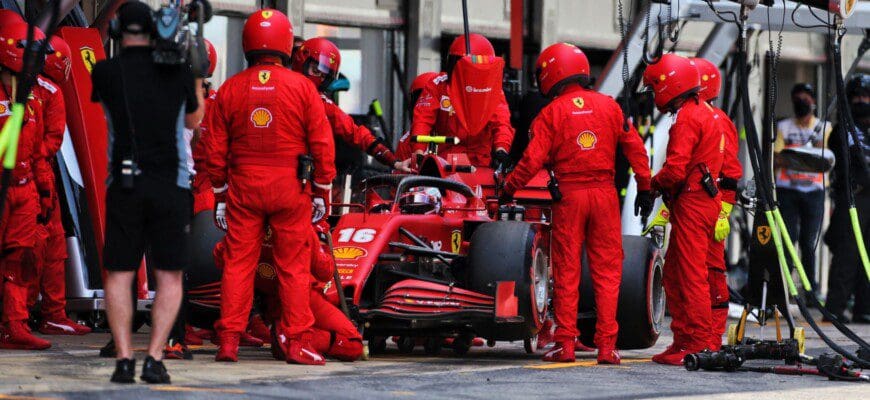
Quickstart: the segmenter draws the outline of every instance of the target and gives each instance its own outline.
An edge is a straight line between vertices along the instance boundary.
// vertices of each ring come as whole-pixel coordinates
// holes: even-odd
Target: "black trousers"
[[[804,192],[789,189],[777,188],[777,198],[779,202],[779,208],[791,239],[797,242],[801,255],[801,261],[814,290],[817,291],[818,286],[815,276],[816,266],[815,257],[823,218],[825,194],[823,190]]]
[[[849,214],[849,205],[844,193],[834,193],[834,210],[825,240],[833,254],[828,283],[828,293],[825,306],[832,314],[841,315],[846,309],[849,301],[854,295],[854,301],[853,315],[870,315],[870,282],[864,270],[855,240]],[[864,246],[870,249],[870,201],[870,190],[866,189],[855,195],[855,202],[858,213],[858,218],[861,229],[864,234]]]

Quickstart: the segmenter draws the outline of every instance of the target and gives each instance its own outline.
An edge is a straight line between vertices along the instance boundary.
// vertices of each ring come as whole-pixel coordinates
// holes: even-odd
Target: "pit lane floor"
[[[173,385],[116,385],[108,382],[115,361],[98,357],[98,350],[108,340],[108,334],[100,333],[79,337],[48,336],[55,343],[51,349],[41,352],[19,351],[0,351],[0,399],[195,399],[301,398],[352,399],[491,399],[660,398],[696,397],[714,399],[866,399],[870,393],[870,385],[862,383],[832,382],[817,376],[789,376],[753,373],[688,372],[681,367],[665,367],[653,363],[648,359],[671,342],[670,332],[665,332],[654,348],[640,351],[624,351],[622,366],[596,366],[594,353],[579,353],[575,364],[547,364],[540,361],[538,355],[525,355],[521,343],[498,343],[494,348],[475,347],[464,357],[455,357],[450,349],[444,349],[440,356],[426,356],[419,346],[412,355],[400,354],[391,342],[386,354],[374,356],[368,361],[349,363],[331,361],[324,367],[288,365],[272,359],[268,348],[257,349],[243,348],[238,363],[214,363],[216,347],[211,345],[195,347],[193,361],[167,361],[167,367],[172,376]],[[824,351],[824,344],[807,328],[807,353],[814,355]],[[851,325],[862,338],[870,338],[870,325]],[[828,323],[823,327],[841,344],[850,344]],[[140,350],[145,347],[147,334],[136,334],[135,341]],[[138,368],[144,355],[137,351]],[[765,333],[774,335],[769,327]]]

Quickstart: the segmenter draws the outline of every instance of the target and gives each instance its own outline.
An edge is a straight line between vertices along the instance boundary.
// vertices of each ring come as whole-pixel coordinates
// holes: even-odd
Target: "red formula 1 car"
[[[491,344],[500,341],[523,341],[528,352],[535,352],[537,335],[547,318],[550,299],[549,208],[551,201],[545,172],[515,196],[518,205],[499,208],[494,199],[496,174],[491,168],[471,168],[465,155],[438,156],[433,149],[420,163],[420,175],[381,175],[364,180],[350,203],[333,205],[348,212],[333,217],[332,248],[343,293],[353,318],[363,332],[373,353],[384,349],[387,337],[397,337],[400,350],[409,351],[421,343],[429,353],[436,353],[444,343],[450,343],[457,354],[466,354],[476,336]],[[656,343],[664,308],[661,275],[662,261],[657,248],[649,238],[624,236],[625,258],[618,316],[620,327],[618,346],[624,349],[647,348]],[[215,277],[220,275],[212,266],[210,246],[218,240],[208,210],[197,216],[193,228],[200,249],[194,249],[194,258],[199,260],[189,274],[193,324],[210,327],[218,301]],[[588,268],[584,268],[579,318],[582,342],[592,347],[595,313]],[[264,258],[258,272],[258,280],[270,279],[270,259]],[[327,296],[338,303],[336,285],[327,286]]]

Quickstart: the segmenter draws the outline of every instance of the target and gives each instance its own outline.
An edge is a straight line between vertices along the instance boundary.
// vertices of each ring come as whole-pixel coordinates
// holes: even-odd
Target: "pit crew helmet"
[[[45,64],[43,71],[52,81],[59,84],[64,82],[68,79],[71,67],[71,51],[69,45],[61,38],[55,35],[51,37],[49,42],[51,49],[46,53]]]
[[[293,37],[293,30],[291,22],[285,14],[275,9],[264,9],[255,12],[248,17],[243,29],[243,52],[250,63],[252,58],[261,55],[271,55],[280,57],[286,66],[288,62],[292,51]]]
[[[17,73],[21,72],[23,65],[23,57],[27,46],[28,24],[14,24],[0,27],[0,66]],[[43,32],[38,28],[34,28],[34,41],[33,45],[39,46],[41,41],[45,39]]]
[[[698,57],[691,59],[695,64],[700,76],[699,98],[704,101],[711,101],[715,99],[719,96],[721,90],[722,80],[721,73],[718,67],[706,59]]]
[[[304,75],[315,84],[319,91],[325,91],[338,77],[341,60],[341,56],[338,47],[332,42],[324,38],[317,38],[307,39],[294,54],[292,62],[292,69]]]
[[[485,36],[475,33],[470,33],[469,36],[471,55],[477,55],[490,57],[495,56],[495,50],[491,43]],[[451,74],[454,67],[459,60],[466,55],[465,35],[459,35],[451,44],[448,53],[446,73]]]
[[[671,53],[663,55],[658,62],[648,65],[643,74],[643,85],[654,93],[654,101],[658,109],[663,112],[668,112],[672,110],[677,100],[696,94],[700,89],[700,77],[697,69],[691,60]]]
[[[590,65],[588,59],[581,49],[573,45],[565,43],[556,43],[546,48],[537,59],[535,73],[539,88],[544,96],[556,96],[563,86],[570,83],[578,83],[585,86],[589,82],[590,74]]]

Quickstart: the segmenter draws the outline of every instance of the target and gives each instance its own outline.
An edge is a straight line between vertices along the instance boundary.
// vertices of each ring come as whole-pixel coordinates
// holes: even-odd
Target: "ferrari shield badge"
[[[85,67],[90,74],[93,68],[97,61],[96,56],[94,50],[90,47],[85,47],[80,48],[80,54],[82,58]]]
[[[757,234],[756,234],[758,242],[762,245],[767,245],[770,241],[772,235],[770,227],[765,225],[761,225],[757,227]]]
[[[451,251],[456,254],[459,254],[461,248],[462,240],[462,235],[461,231],[457,230],[456,230],[452,232],[451,237]]]
[[[258,75],[258,79],[261,84],[265,84],[269,81],[271,74],[271,72],[267,70],[261,70]]]

